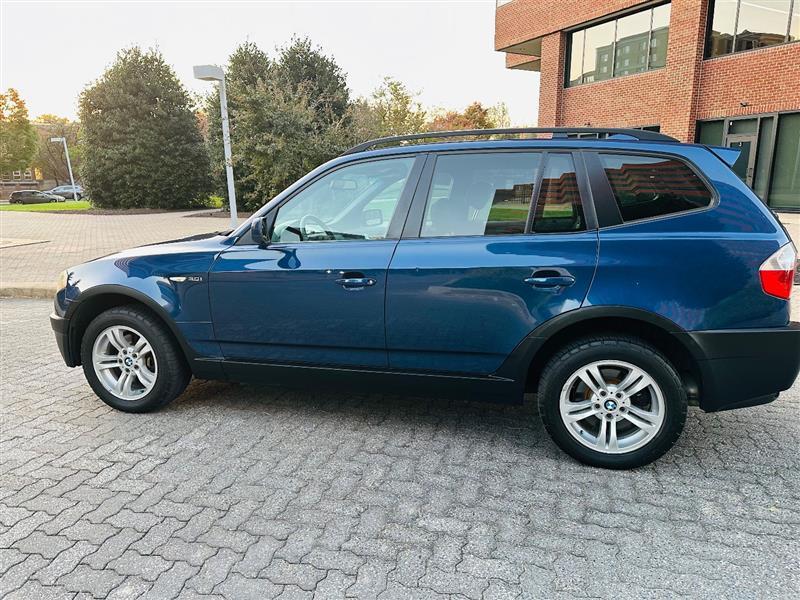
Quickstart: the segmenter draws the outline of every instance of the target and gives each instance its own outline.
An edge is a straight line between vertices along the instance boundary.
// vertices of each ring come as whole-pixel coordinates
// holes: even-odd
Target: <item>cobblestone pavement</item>
[[[129,415],[111,410],[94,397],[79,370],[66,369],[60,360],[46,319],[51,307],[46,301],[0,300],[0,598],[198,598],[361,598],[708,597],[787,598],[800,596],[800,384],[768,406],[712,415],[692,408],[683,437],[675,449],[654,465],[632,472],[610,472],[581,466],[558,451],[546,436],[533,408],[390,397],[264,389],[221,383],[194,382],[182,398],[155,415]]]
[[[130,247],[220,230],[228,228],[229,220],[220,218],[193,218],[183,216],[190,213],[162,213],[138,215],[95,215],[13,212],[2,211],[0,215],[0,238],[45,242],[0,248],[0,287],[53,286],[58,274],[65,268]]]

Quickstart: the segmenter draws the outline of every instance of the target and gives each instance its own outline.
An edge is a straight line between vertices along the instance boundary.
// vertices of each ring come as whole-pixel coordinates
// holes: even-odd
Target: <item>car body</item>
[[[11,193],[9,197],[9,202],[12,204],[37,204],[53,202],[61,202],[65,201],[65,197],[48,192],[44,192],[37,190],[19,190]]]
[[[85,196],[84,190],[81,186],[76,184],[73,189],[73,185],[61,185],[45,192],[63,197],[67,199],[80,200]]]
[[[138,412],[163,406],[191,377],[283,384],[353,385],[376,392],[450,395],[465,399],[522,402],[524,392],[536,392],[544,424],[560,447],[581,461],[603,467],[628,468],[648,463],[664,453],[680,435],[689,401],[710,412],[766,403],[791,386],[800,368],[800,324],[791,321],[789,297],[797,253],[774,214],[731,171],[736,152],[677,142],[660,134],[614,130],[608,139],[577,139],[558,129],[553,139],[442,141],[369,150],[365,144],[317,168],[284,191],[232,232],[131,249],[68,269],[58,287],[52,324],[66,365],[82,365],[93,388],[109,405]],[[133,368],[153,379],[157,367],[182,384],[157,391],[136,381]],[[148,348],[149,365],[136,363],[136,348]]]

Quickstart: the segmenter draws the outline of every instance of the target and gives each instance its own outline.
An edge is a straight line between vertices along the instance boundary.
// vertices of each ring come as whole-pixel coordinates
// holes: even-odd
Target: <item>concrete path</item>
[[[226,229],[229,224],[227,219],[186,217],[192,212],[176,212],[141,215],[97,215],[9,212],[0,212],[0,295],[42,296],[50,297],[59,273],[67,267],[130,247]]]

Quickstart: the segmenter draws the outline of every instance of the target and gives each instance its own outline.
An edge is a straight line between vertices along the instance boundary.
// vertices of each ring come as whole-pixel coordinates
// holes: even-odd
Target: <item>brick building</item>
[[[800,210],[800,42],[800,0],[681,0],[646,2],[639,0],[497,0],[494,48],[505,53],[507,68],[540,72],[539,126],[624,126],[657,130],[682,140],[741,148],[742,153],[734,169],[763,200],[777,210]]]

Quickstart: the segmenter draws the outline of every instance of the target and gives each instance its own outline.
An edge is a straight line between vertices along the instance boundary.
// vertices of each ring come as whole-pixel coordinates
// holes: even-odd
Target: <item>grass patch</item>
[[[74,210],[87,210],[91,208],[91,203],[87,200],[69,200],[62,202],[54,202],[35,204],[6,204],[0,205],[0,211],[21,212],[42,212],[51,211]]]

